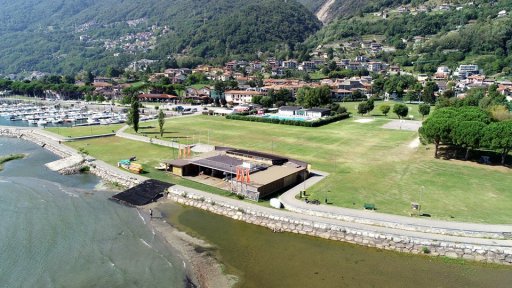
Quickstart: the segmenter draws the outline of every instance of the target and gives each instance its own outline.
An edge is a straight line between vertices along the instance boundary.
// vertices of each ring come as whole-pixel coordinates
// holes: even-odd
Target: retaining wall
[[[508,249],[494,246],[485,246],[443,241],[435,241],[389,234],[383,234],[370,231],[354,229],[320,222],[307,221],[291,215],[284,217],[261,211],[239,207],[223,202],[216,202],[209,198],[177,190],[172,187],[169,190],[168,198],[180,204],[194,207],[237,220],[269,228],[276,232],[288,232],[306,235],[382,249],[417,254],[429,254],[433,256],[441,256],[486,262],[512,265],[512,248]]]

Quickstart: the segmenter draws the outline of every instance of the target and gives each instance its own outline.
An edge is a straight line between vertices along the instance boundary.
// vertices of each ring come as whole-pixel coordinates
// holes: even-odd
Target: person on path
[[[152,218],[153,214],[153,213],[152,209],[149,209],[149,213],[150,219]]]

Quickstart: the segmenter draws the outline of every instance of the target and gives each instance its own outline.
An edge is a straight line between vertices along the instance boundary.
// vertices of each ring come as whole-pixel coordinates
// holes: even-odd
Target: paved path
[[[244,209],[251,210],[260,213],[273,215],[279,217],[285,217],[320,224],[335,225],[345,227],[348,229],[352,229],[385,234],[400,237],[404,237],[418,239],[428,241],[436,241],[460,243],[501,247],[508,249],[512,247],[512,240],[503,240],[480,238],[461,237],[438,234],[426,233],[389,228],[351,222],[296,213],[288,211],[265,207],[238,200],[225,197],[194,189],[178,185],[171,187],[176,190],[197,195],[205,198],[209,198],[218,203],[226,203],[230,205]]]
[[[151,143],[163,146],[175,148],[177,149],[186,147],[186,145],[171,141],[156,139],[140,135],[137,135],[124,132],[130,127],[128,126],[124,126],[116,132],[116,136],[119,137],[135,141],[138,141],[147,143]]]
[[[512,237],[512,225],[497,225],[473,223],[445,221],[413,217],[400,216],[359,209],[344,208],[325,204],[317,205],[309,204],[295,198],[301,191],[310,187],[317,183],[329,174],[322,172],[314,171],[313,176],[309,178],[306,182],[295,186],[280,196],[280,200],[287,209],[300,210],[304,213],[330,218],[341,219],[352,222],[369,224],[386,227],[395,227],[407,230],[418,230],[422,229],[450,231],[453,233],[460,231],[474,232],[475,236],[479,233],[509,233]]]

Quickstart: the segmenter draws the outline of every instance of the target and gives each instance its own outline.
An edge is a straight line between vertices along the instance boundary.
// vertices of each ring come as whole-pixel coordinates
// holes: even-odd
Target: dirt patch
[[[354,122],[361,123],[369,123],[375,121],[375,119],[365,118],[360,119],[354,120]]]

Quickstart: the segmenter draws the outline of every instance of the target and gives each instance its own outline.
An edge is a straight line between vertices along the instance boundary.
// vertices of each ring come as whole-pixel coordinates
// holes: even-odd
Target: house
[[[316,66],[315,62],[311,61],[304,61],[301,63],[301,67],[300,65],[299,70],[307,71],[311,71],[315,70],[317,66]],[[301,68],[303,69],[300,69]]]
[[[335,89],[331,90],[331,96],[333,100],[340,101],[346,98],[350,98],[352,94],[352,91],[344,89]]]
[[[364,56],[356,56],[355,61],[358,62],[367,62],[369,61],[368,57]]]
[[[368,62],[367,65],[367,70],[371,72],[378,72],[384,69],[383,68],[382,62]]]
[[[389,74],[393,75],[398,74],[400,74],[400,67],[396,65],[393,65],[389,67]]]
[[[234,90],[233,90],[228,90],[230,91],[225,91],[224,96],[225,94],[225,99],[228,103],[239,104],[237,105],[244,104],[251,104],[254,96],[263,96],[266,94],[265,93],[257,91]]]
[[[283,61],[283,63],[282,64],[285,69],[297,69],[298,65],[297,61],[293,60],[289,60],[287,61]]]
[[[349,62],[347,66],[346,64],[346,69],[351,70],[361,70],[362,68],[362,64],[359,62]]]
[[[236,61],[230,61],[225,64],[225,68],[230,71],[232,71],[238,68],[238,62]]]
[[[445,3],[442,4],[437,7],[437,10],[442,11],[449,11],[451,10],[451,6],[449,4]]]
[[[441,80],[448,79],[451,72],[451,70],[446,66],[439,66],[437,69],[436,73],[435,73],[433,78],[436,80]]]
[[[304,108],[300,107],[301,106],[281,106],[280,108],[279,106],[278,114],[286,116],[293,116],[298,115],[297,113]]]
[[[310,109],[305,109],[303,115],[311,118],[316,119],[330,115],[331,111],[330,109],[322,108],[312,108]]]
[[[177,101],[179,96],[167,94],[139,94],[138,97],[139,101],[144,102],[170,102]]]
[[[475,75],[480,74],[479,66],[475,64],[467,64],[465,65],[460,65],[456,70],[454,73],[454,75],[459,77],[461,79],[465,79],[472,75]]]
[[[397,12],[401,14],[409,12],[409,9],[405,6],[401,6],[397,8]]]
[[[429,76],[426,74],[418,74],[417,79],[420,82],[427,82],[425,81],[429,80]]]

